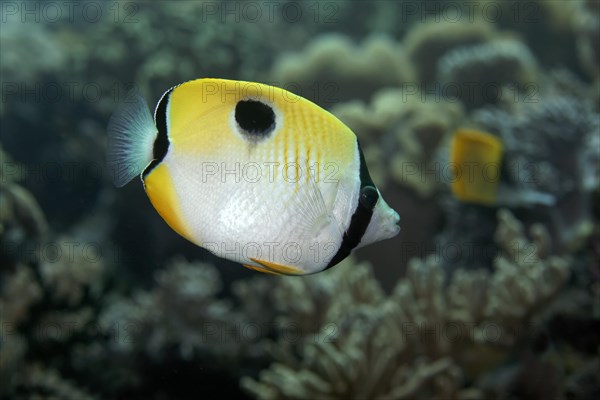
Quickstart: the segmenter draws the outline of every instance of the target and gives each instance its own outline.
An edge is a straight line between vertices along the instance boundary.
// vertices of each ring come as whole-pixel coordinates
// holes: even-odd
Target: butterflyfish
[[[197,79],[180,84],[166,91],[157,103],[153,117],[141,94],[131,93],[110,119],[108,126],[107,167],[115,185],[120,188],[139,175],[152,205],[169,226],[183,237],[220,257],[237,262],[253,270],[280,275],[302,275],[316,273],[334,266],[359,247],[396,236],[400,230],[398,213],[388,206],[371,178],[356,135],[336,117],[308,100],[283,89],[258,83],[218,79]]]
[[[502,141],[498,136],[477,130],[458,129],[452,137],[450,155],[451,168],[454,172],[451,183],[451,189],[454,196],[462,202],[490,206],[517,206],[534,205],[551,206],[555,204],[556,199],[552,194],[536,190],[532,188],[515,186],[502,179],[502,173],[505,154],[505,149]]]

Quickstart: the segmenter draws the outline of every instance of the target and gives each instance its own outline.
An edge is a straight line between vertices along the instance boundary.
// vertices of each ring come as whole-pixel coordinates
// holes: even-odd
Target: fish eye
[[[272,107],[260,101],[254,100],[242,100],[237,103],[234,116],[242,134],[254,140],[264,138],[275,129],[275,113]]]
[[[359,201],[364,207],[370,210],[373,210],[379,198],[379,194],[375,188],[371,186],[366,186],[361,189]]]

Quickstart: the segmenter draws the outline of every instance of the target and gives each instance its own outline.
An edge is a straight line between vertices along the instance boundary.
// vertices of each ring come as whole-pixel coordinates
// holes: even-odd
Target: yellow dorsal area
[[[169,103],[168,122],[169,138],[176,154],[191,155],[202,159],[221,160],[231,159],[232,155],[239,157],[251,157],[253,161],[278,162],[285,163],[302,159],[306,163],[298,166],[303,169],[310,168],[309,162],[320,162],[333,161],[341,169],[350,164],[355,154],[356,138],[353,132],[334,116],[310,101],[283,89],[258,83],[217,79],[199,79],[184,83],[173,90]],[[234,116],[235,106],[240,101],[249,99],[262,101],[273,108],[277,116],[275,129],[270,137],[253,147],[237,132]]]
[[[452,138],[450,160],[455,173],[451,186],[453,194],[461,201],[488,205],[495,204],[500,177],[500,170],[503,153],[503,145],[499,138],[491,134],[475,130],[469,130],[463,129],[456,132]]]
[[[193,242],[192,237],[181,212],[179,200],[173,184],[172,178],[167,166],[163,162],[152,170],[144,179],[144,184],[145,190],[154,207],[157,211],[170,227],[182,236]]]

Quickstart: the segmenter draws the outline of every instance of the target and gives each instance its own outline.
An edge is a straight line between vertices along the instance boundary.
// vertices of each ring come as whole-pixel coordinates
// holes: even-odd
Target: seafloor
[[[204,398],[319,399],[600,399],[600,188],[600,3],[596,1],[306,1],[47,2],[11,1],[0,2],[0,144],[0,397],[10,399],[181,399]],[[357,133],[374,180],[390,205],[402,215],[400,236],[359,250],[337,267],[309,277],[280,277],[258,274],[217,258],[181,238],[156,214],[138,181],[118,190],[111,185],[104,166],[107,120],[132,84],[153,104],[168,87],[201,76],[270,83],[304,96],[335,114]],[[495,135],[505,146],[499,180],[503,191],[491,204],[476,204],[453,196],[448,151],[454,132],[464,128]]]

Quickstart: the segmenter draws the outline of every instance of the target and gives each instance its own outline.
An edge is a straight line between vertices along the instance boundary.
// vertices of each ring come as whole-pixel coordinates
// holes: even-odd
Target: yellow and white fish
[[[216,79],[199,79],[180,84],[166,91],[157,104],[153,119],[144,100],[138,95],[132,95],[111,118],[108,128],[107,164],[116,186],[122,186],[140,174],[146,192],[158,213],[180,235],[217,255],[261,272],[291,275],[311,274],[327,269],[347,257],[353,249],[397,235],[399,215],[386,204],[371,179],[355,134],[333,115],[307,100],[282,89],[257,83]]]

